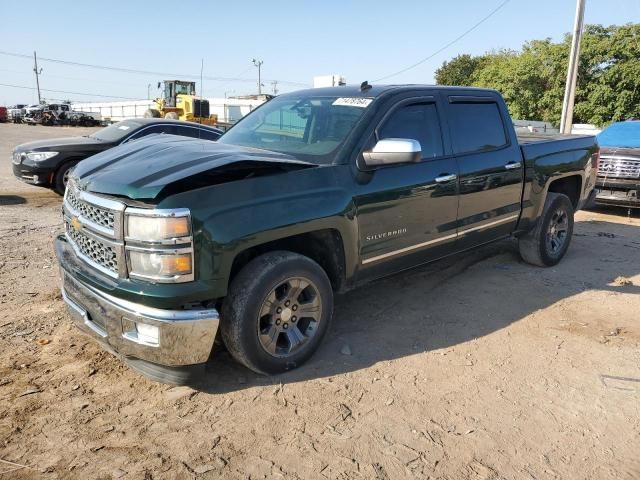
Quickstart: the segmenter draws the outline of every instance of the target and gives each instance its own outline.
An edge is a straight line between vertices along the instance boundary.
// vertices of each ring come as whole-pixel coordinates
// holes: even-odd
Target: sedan
[[[152,134],[171,134],[215,141],[223,134],[222,130],[195,123],[162,119],[144,119],[125,120],[99,130],[88,136],[62,138],[38,141],[22,144],[15,148],[12,155],[13,173],[20,180],[30,184],[53,189],[60,195],[64,194],[69,173],[77,163],[97,153]]]

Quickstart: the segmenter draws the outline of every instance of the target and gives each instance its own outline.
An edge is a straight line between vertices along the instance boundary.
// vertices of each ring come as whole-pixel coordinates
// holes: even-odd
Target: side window
[[[450,103],[449,108],[449,120],[453,144],[454,153],[459,154],[490,150],[504,146],[507,142],[502,119],[498,105],[493,102],[488,103]]]
[[[184,136],[203,139],[208,140],[216,140],[221,136],[215,132],[212,132],[208,130],[202,129],[195,127],[190,127],[176,126],[174,134]]]
[[[141,129],[141,130],[133,135],[129,140],[135,140],[152,134],[165,133],[170,133],[164,125],[158,125],[150,127]]]
[[[61,105],[61,110],[64,111],[69,111],[69,105],[65,104],[63,105]]]
[[[378,131],[379,139],[392,138],[416,139],[420,143],[422,150],[422,158],[427,159],[439,157],[444,153],[439,119],[435,103],[417,103],[402,106],[397,109],[388,117],[383,125]]]

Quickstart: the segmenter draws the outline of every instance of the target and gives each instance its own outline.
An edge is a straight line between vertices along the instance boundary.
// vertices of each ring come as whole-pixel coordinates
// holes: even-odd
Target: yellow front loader
[[[195,97],[195,82],[182,81],[178,80],[166,80],[161,84],[157,84],[159,89],[162,85],[163,97],[154,99],[155,108],[148,109],[144,114],[144,118],[159,118],[176,119],[210,125],[215,125],[217,122],[217,115],[210,114],[209,102],[205,99]]]

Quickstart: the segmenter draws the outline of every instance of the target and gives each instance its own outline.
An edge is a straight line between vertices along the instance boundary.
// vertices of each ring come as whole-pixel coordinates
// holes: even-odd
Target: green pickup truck
[[[297,367],[313,355],[330,327],[334,296],[363,283],[510,236],[517,237],[523,260],[538,266],[555,265],[566,253],[572,234],[574,213],[593,197],[599,150],[594,136],[517,138],[504,101],[495,90],[424,86],[371,86],[365,83],[360,86],[307,90],[278,96],[244,118],[216,142],[165,135],[152,136],[100,153],[79,164],[70,177],[63,204],[65,232],[54,243],[61,268],[63,297],[77,325],[146,376],[167,383],[190,383],[201,374],[208,359],[223,343],[236,360],[258,373],[273,374]]]

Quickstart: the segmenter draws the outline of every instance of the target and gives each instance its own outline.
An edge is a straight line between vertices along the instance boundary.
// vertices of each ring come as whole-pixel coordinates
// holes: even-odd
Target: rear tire
[[[565,255],[571,241],[574,223],[574,208],[569,198],[563,194],[549,192],[547,196],[542,214],[537,223],[535,228],[519,239],[519,248],[521,256],[527,263],[543,267],[556,265]]]
[[[174,120],[178,120],[179,118],[178,114],[175,112],[167,112],[164,117],[166,119]]]
[[[295,368],[303,363],[315,352],[329,328],[333,311],[333,294],[330,282],[324,270],[314,261],[307,257],[287,251],[276,251],[264,254],[250,261],[237,275],[232,282],[222,308],[221,330],[222,338],[229,351],[236,360],[255,372],[267,374],[276,374]]]
[[[160,118],[160,112],[156,109],[147,109],[144,113],[144,118]]]

